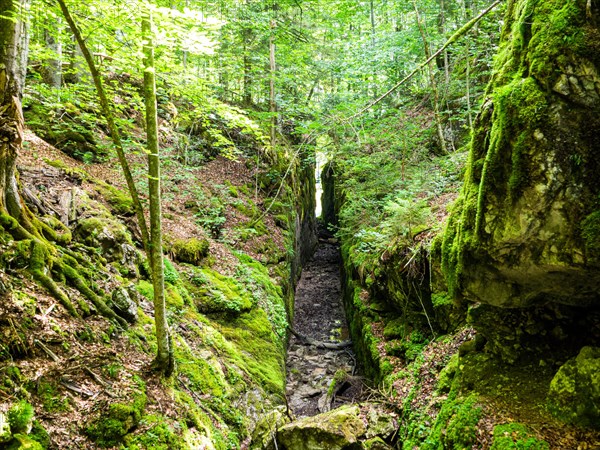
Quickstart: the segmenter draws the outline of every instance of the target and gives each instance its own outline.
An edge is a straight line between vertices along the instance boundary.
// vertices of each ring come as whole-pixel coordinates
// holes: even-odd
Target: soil
[[[287,372],[287,392],[289,408],[296,417],[303,417],[315,415],[337,407],[342,404],[354,402],[361,399],[365,390],[364,380],[359,375],[355,356],[350,347],[335,349],[320,348],[316,345],[307,344],[304,340],[292,335],[288,349]],[[325,343],[340,343],[348,340],[348,329],[342,302],[340,272],[341,257],[335,240],[322,237],[313,257],[305,267],[296,290],[295,307],[293,326],[295,332],[317,341]],[[336,373],[338,373],[334,387],[329,388]]]

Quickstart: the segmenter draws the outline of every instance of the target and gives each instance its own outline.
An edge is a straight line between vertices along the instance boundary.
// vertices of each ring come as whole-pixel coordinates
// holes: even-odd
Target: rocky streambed
[[[288,349],[287,372],[287,394],[289,408],[295,417],[306,417],[325,412],[342,404],[355,402],[361,399],[365,386],[349,341],[345,315],[342,304],[341,291],[339,249],[333,240],[321,239],[314,256],[304,269],[296,291],[293,331]]]
[[[372,393],[358,366],[349,338],[342,301],[339,249],[333,239],[321,239],[312,260],[306,265],[296,291],[295,310],[292,335],[289,343],[287,365],[287,392],[288,410],[275,410],[264,418],[257,428],[251,448],[265,450],[391,450],[398,426],[397,417],[378,404],[366,400]]]

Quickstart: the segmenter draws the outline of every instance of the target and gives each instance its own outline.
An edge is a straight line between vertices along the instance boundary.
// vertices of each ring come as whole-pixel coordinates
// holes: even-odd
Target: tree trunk
[[[15,1],[11,0],[0,0],[0,214],[8,214],[20,221],[23,209],[22,203],[18,192],[16,178],[16,159],[22,148],[24,125],[21,102],[26,71],[28,47],[28,37],[26,21],[21,19],[27,12],[29,5],[28,0]]]
[[[142,245],[149,256],[150,254],[148,247],[150,239],[142,206],[128,163],[126,159],[119,131],[116,125],[111,107],[104,88],[102,77],[96,66],[93,58],[89,50],[64,1],[65,0],[57,0],[63,14],[71,30],[75,37],[77,46],[81,51],[87,63],[95,85],[102,110],[104,116],[113,142],[114,143],[117,154],[134,206],[142,237]]]
[[[276,143],[276,131],[277,119],[276,114],[277,110],[276,103],[275,83],[276,65],[275,52],[274,31],[276,25],[274,19],[271,22],[271,32],[269,41],[270,57],[270,111],[272,115],[271,120],[271,145],[274,147]]]
[[[44,61],[42,67],[42,77],[45,83],[52,87],[57,89],[61,87],[62,83],[62,44],[60,40],[60,35],[61,23],[60,18],[57,18],[55,25],[55,29],[44,29],[44,38],[47,49],[53,53],[53,56]]]
[[[433,104],[434,108],[434,115],[439,143],[443,154],[447,153],[446,141],[444,136],[443,125],[441,119],[440,108],[439,91],[435,77],[434,69],[434,65],[431,60],[428,65],[428,69],[431,88],[433,92],[434,98]],[[430,59],[431,55],[428,41],[426,37],[425,30],[420,17],[416,1],[413,0],[413,3],[415,11],[417,24],[423,41],[424,49],[426,58]]]
[[[168,325],[166,317],[164,269],[162,247],[161,215],[160,171],[156,91],[152,23],[151,11],[147,8],[143,12],[142,24],[144,63],[144,93],[146,114],[149,190],[150,212],[150,246],[153,284],[154,292],[154,310],[157,345],[157,355],[153,365],[168,376],[172,373],[174,366],[174,358],[171,349]]]

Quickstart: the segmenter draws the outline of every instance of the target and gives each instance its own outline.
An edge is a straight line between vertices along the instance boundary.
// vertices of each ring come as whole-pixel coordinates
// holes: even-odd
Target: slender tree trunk
[[[164,269],[162,251],[160,173],[156,92],[152,21],[152,14],[147,6],[143,12],[142,25],[142,31],[144,43],[144,93],[146,112],[149,188],[151,237],[150,244],[152,273],[154,292],[154,310],[157,345],[157,355],[153,365],[168,376],[172,373],[174,366],[174,359],[170,344],[169,330],[166,315]]]
[[[44,29],[44,38],[47,48],[55,54],[52,57],[46,60],[42,68],[42,77],[45,83],[54,88],[60,88],[62,84],[62,45],[60,38],[61,21],[58,17],[55,24],[56,28],[54,30]]]
[[[444,135],[440,112],[439,90],[435,79],[434,66],[433,61],[429,61],[428,67],[430,82],[434,97],[434,113],[438,138],[441,150],[444,154],[448,153]],[[415,0],[413,0],[413,3],[416,15],[417,24],[423,41],[426,59],[430,59],[430,51],[428,42],[418,9],[417,5]]]
[[[276,25],[274,19],[271,22],[271,33],[269,41],[270,53],[270,111],[272,115],[271,122],[271,145],[274,147],[276,143],[276,130],[277,120],[276,113],[277,111],[275,97],[275,82],[276,64],[275,53],[274,30]]]
[[[87,63],[93,79],[98,95],[103,114],[105,117],[117,154],[125,179],[127,183],[129,192],[132,198],[142,237],[142,244],[147,254],[151,258],[149,250],[149,234],[141,203],[134,180],[128,165],[119,132],[115,122],[111,106],[104,88],[102,77],[95,64],[93,57],[90,52],[64,1],[65,0],[57,0],[63,14],[76,39],[78,45]]]
[[[23,19],[29,7],[29,0],[14,1],[10,0],[0,0],[0,214],[9,214],[17,220],[21,219],[24,208],[18,192],[16,177],[16,159],[22,148],[24,125],[21,102],[26,71],[28,47],[27,21]]]

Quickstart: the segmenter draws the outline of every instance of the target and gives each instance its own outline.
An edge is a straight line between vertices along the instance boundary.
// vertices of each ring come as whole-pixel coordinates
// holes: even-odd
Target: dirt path
[[[350,347],[336,350],[319,348],[314,345],[310,345],[293,335],[288,349],[287,372],[288,370],[287,391],[289,407],[296,417],[311,416],[338,406],[358,399],[362,389],[362,380],[357,375],[356,360]],[[347,327],[341,299],[340,258],[338,247],[322,239],[313,257],[304,269],[296,291],[294,329],[298,333],[320,342],[339,343],[348,339]],[[334,387],[329,389],[336,372],[338,373]]]

